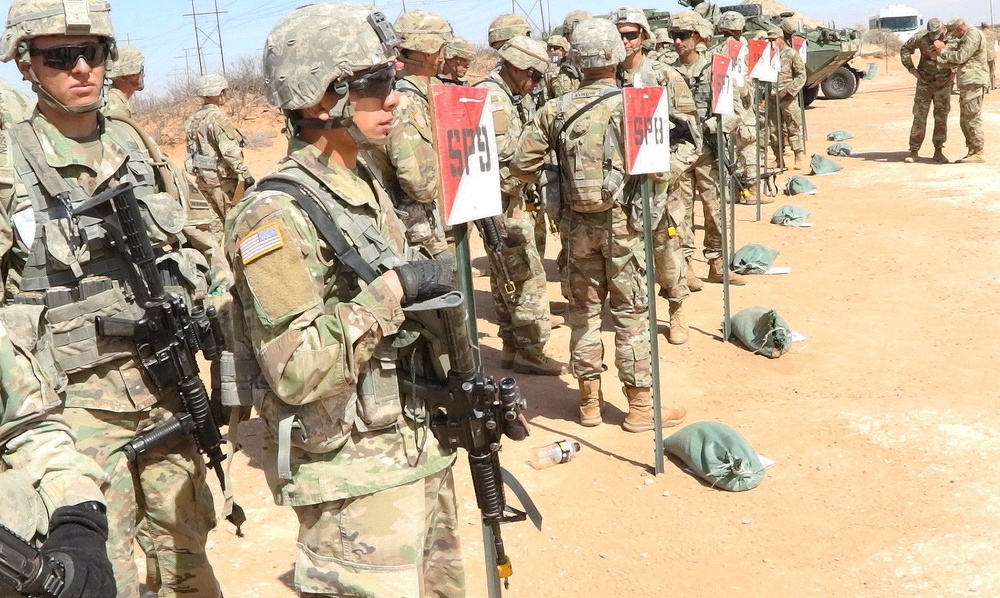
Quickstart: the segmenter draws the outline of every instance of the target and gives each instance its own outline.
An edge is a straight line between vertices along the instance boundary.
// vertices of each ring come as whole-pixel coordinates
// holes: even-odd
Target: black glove
[[[248,176],[244,178],[245,189],[249,189],[255,185],[255,180],[252,176]]]
[[[60,561],[67,557],[71,564],[71,571],[68,567],[66,585],[59,598],[116,598],[117,590],[111,564],[106,552],[106,543],[108,535],[108,524],[103,506],[95,502],[88,502],[77,505],[61,507],[55,510],[50,519],[48,536],[39,551]]]
[[[439,296],[455,289],[455,274],[453,264],[434,260],[417,260],[394,268],[399,277],[404,295],[401,303],[404,307],[416,301],[421,301]]]

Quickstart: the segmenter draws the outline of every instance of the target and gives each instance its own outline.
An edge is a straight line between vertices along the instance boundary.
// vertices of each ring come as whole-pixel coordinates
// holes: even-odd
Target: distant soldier
[[[967,155],[955,162],[974,163],[984,163],[984,138],[981,114],[983,99],[988,85],[989,71],[987,61],[987,38],[981,31],[969,26],[960,18],[956,18],[947,24],[948,36],[957,41],[955,45],[946,47],[944,42],[939,40],[934,43],[935,51],[931,54],[941,66],[957,69],[957,81],[959,89],[960,115],[960,125],[963,132],[968,150]]]
[[[186,121],[185,128],[187,144],[186,171],[195,176],[198,189],[207,197],[220,218],[223,222],[236,194],[239,180],[243,179],[247,188],[252,187],[255,182],[244,162],[242,148],[245,144],[245,139],[232,123],[221,107],[226,102],[227,80],[220,75],[210,74],[200,78],[196,92],[204,104]]]
[[[490,254],[491,261],[503,260],[507,267],[491,264],[491,288],[499,324],[499,335],[503,342],[501,366],[523,373],[558,376],[566,373],[565,366],[546,354],[544,348],[550,336],[551,325],[546,286],[546,276],[535,238],[536,219],[539,215],[534,204],[526,201],[526,184],[510,174],[509,163],[517,147],[522,130],[533,115],[533,108],[522,101],[541,80],[548,65],[546,47],[543,42],[520,35],[509,39],[500,49],[500,66],[477,85],[488,88],[496,133],[498,155],[501,167],[501,185],[504,214],[499,220],[509,248],[501,254]],[[509,295],[505,290],[504,271],[510,276],[515,291]]]
[[[772,40],[779,51],[781,68],[775,88],[776,98],[780,106],[781,124],[780,130],[776,121],[772,123],[770,144],[777,160],[783,146],[779,141],[779,134],[793,151],[795,170],[802,170],[804,166],[804,154],[802,113],[798,99],[800,92],[805,84],[807,76],[805,65],[798,52],[791,47],[790,40],[798,28],[797,22],[790,16],[782,20],[781,29],[768,30],[767,39]]]
[[[564,62],[568,62],[569,58],[570,44],[568,40],[562,35],[551,35],[547,41],[547,51],[549,58],[549,63],[545,75],[545,99],[551,99],[556,96],[552,89],[552,84],[560,74]]]
[[[600,376],[606,368],[601,330],[603,318],[609,310],[615,333],[615,363],[630,407],[622,427],[628,432],[644,432],[654,428],[648,309],[645,287],[646,265],[641,222],[636,222],[634,207],[639,200],[637,188],[625,173],[623,101],[615,79],[617,66],[627,56],[618,29],[606,19],[582,20],[574,31],[571,54],[585,75],[581,89],[546,103],[526,129],[511,163],[511,173],[528,182],[535,182],[550,150],[557,150],[565,192],[560,228],[568,258],[563,285],[568,291],[569,304],[566,319],[572,330],[570,344],[571,368],[580,388],[580,424],[591,427],[601,424],[604,401]],[[662,418],[665,426],[677,425],[687,414],[682,408],[664,408]]]
[[[932,136],[932,142],[935,149],[933,159],[937,163],[947,163],[948,159],[943,155],[943,147],[947,138],[947,120],[950,109],[950,95],[954,73],[951,69],[943,66],[932,57],[936,41],[944,41],[946,30],[939,18],[932,18],[927,21],[927,31],[913,36],[901,46],[900,57],[902,65],[917,79],[913,104],[913,120],[909,140],[909,154],[903,162],[914,163],[919,157],[918,153],[925,137],[928,113],[933,103],[933,112],[934,124]],[[914,66],[912,54],[915,50],[921,52],[918,64]]]
[[[987,43],[987,61],[989,73],[989,80],[987,92],[995,89],[995,63],[997,52],[998,37],[990,24],[986,22],[981,22],[981,29],[986,37]]]
[[[466,38],[459,36],[455,36],[445,45],[443,66],[439,77],[446,82],[461,85],[465,84],[464,80],[472,60],[475,58],[477,51],[474,45]]]
[[[138,48],[131,46],[123,46],[118,49],[118,59],[113,62],[108,77],[111,81],[111,86],[108,92],[103,112],[107,115],[131,118],[133,113],[130,104],[130,99],[135,93],[144,89],[144,57]]]
[[[582,71],[567,57],[560,61],[558,73],[550,77],[547,84],[548,98],[556,98],[579,88],[582,77]],[[563,35],[571,47],[573,31],[577,23],[592,16],[587,11],[575,10],[566,15],[563,25]]]
[[[675,63],[677,59],[677,54],[674,48],[669,29],[664,27],[653,29],[653,34],[655,42],[653,51],[648,54],[649,58],[670,66]]]
[[[505,14],[499,16],[490,23],[488,30],[488,43],[491,48],[498,50],[510,39],[518,35],[530,37],[531,33],[531,25],[527,18],[521,15],[513,14]]]

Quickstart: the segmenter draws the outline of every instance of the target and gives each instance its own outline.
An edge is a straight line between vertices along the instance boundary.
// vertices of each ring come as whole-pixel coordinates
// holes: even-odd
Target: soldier
[[[383,14],[358,4],[323,3],[303,6],[281,19],[268,35],[263,62],[267,99],[285,114],[291,136],[288,155],[229,216],[226,225],[228,253],[236,269],[238,294],[244,301],[244,320],[266,384],[259,410],[266,424],[262,461],[276,504],[292,506],[300,522],[294,583],[302,596],[465,596],[464,575],[459,544],[456,500],[451,466],[454,462],[429,431],[428,419],[402,406],[396,367],[396,334],[405,320],[401,307],[451,289],[453,273],[449,265],[432,259],[406,263],[403,225],[394,213],[390,199],[359,154],[365,145],[382,142],[393,128],[393,110],[401,95],[394,90],[396,33]],[[380,274],[367,283],[349,260],[331,246],[337,237]]]
[[[72,433],[58,413],[60,399],[43,374],[43,365],[11,339],[7,329],[0,318],[0,452],[4,465],[0,478],[0,524],[26,540],[40,546],[40,553],[59,560],[67,559],[72,565],[72,579],[59,596],[66,598],[114,598],[116,591],[112,568],[106,552],[108,529],[105,499],[98,485],[105,481],[105,475],[93,461],[75,450]],[[0,229],[0,242],[7,248],[12,240],[12,231]],[[7,595],[7,588],[0,584],[0,595]]]
[[[536,208],[527,203],[525,184],[510,174],[509,162],[515,151],[523,128],[534,113],[523,101],[541,80],[548,65],[546,48],[543,42],[520,35],[512,38],[500,48],[500,66],[477,85],[488,88],[496,133],[498,157],[501,165],[503,216],[498,219],[509,247],[500,254],[491,252],[490,282],[499,325],[499,335],[503,342],[501,365],[521,373],[557,376],[566,373],[565,366],[544,353],[544,348],[550,336],[551,324],[546,288],[546,275],[535,237]],[[505,289],[504,273],[510,276],[515,291],[509,294]],[[503,260],[507,268],[501,267],[497,260]]]
[[[954,18],[947,26],[949,37],[958,42],[953,46],[945,47],[945,43],[939,40],[935,42],[931,57],[936,59],[939,65],[946,68],[957,69],[957,80],[959,91],[960,113],[960,125],[964,135],[968,151],[967,156],[955,161],[962,163],[985,163],[983,126],[981,115],[983,98],[988,84],[989,71],[987,64],[987,39],[981,31],[967,25],[962,18]]]
[[[569,42],[563,35],[551,35],[547,41],[547,51],[550,63],[547,68],[545,75],[545,99],[547,100],[557,96],[553,94],[552,85],[553,81],[559,76],[563,63],[568,61],[570,46]]]
[[[630,409],[621,427],[630,432],[653,430],[652,381],[647,294],[644,289],[646,264],[641,222],[636,222],[637,189],[625,174],[623,104],[615,79],[617,66],[627,55],[617,28],[606,19],[582,20],[575,29],[571,55],[583,71],[584,79],[581,89],[546,103],[522,134],[520,145],[511,162],[511,173],[533,184],[550,150],[556,149],[562,169],[564,199],[560,229],[567,257],[563,285],[568,291],[569,305],[566,318],[571,330],[570,348],[572,373],[580,385],[580,423],[586,427],[601,424],[604,404],[601,383],[604,349],[600,334],[607,300],[615,331],[615,361]],[[687,414],[680,408],[663,410],[664,426],[677,425]]]
[[[443,66],[440,76],[442,80],[448,83],[462,85],[466,84],[464,80],[471,62],[476,57],[476,47],[467,39],[460,36],[455,36],[445,45]]]
[[[582,78],[582,71],[567,57],[560,61],[558,72],[548,77],[547,82],[547,93],[546,97],[550,99],[560,97],[567,93],[578,89]],[[566,15],[563,25],[563,35],[571,47],[574,26],[582,20],[590,18],[590,13],[582,10],[575,10]]]
[[[396,118],[386,144],[375,149],[373,158],[397,209],[402,212],[408,242],[427,251],[430,255],[453,262],[454,258],[446,237],[438,206],[439,174],[437,168],[437,155],[433,145],[433,130],[429,102],[429,89],[432,84],[442,84],[437,78],[444,58],[444,47],[452,38],[452,29],[447,20],[431,12],[418,10],[404,13],[393,24],[400,38],[399,61],[403,64],[402,77],[396,81],[396,88],[400,93],[400,100],[395,109]]]
[[[775,87],[776,101],[780,104],[781,128],[776,121],[772,124],[770,145],[776,158],[780,155],[780,146],[778,135],[781,135],[793,151],[793,169],[800,170],[804,168],[804,146],[801,135],[803,130],[802,117],[798,96],[805,84],[807,76],[805,66],[798,52],[791,47],[790,41],[799,26],[793,17],[787,17],[781,21],[781,28],[768,31],[767,38],[773,41],[776,48],[780,53],[781,70]]]
[[[652,30],[655,41],[653,50],[648,55],[649,58],[667,65],[672,65],[677,61],[677,56],[671,36],[668,28],[663,27]]]
[[[527,18],[521,15],[513,14],[505,14],[499,16],[492,21],[488,28],[488,43],[492,49],[498,50],[509,40],[518,35],[530,37],[531,33],[531,25]]]
[[[683,313],[683,302],[691,292],[686,282],[687,268],[680,237],[670,235],[685,218],[685,204],[676,193],[672,197],[669,192],[672,185],[676,185],[683,173],[689,171],[697,160],[698,152],[691,132],[700,128],[697,106],[685,79],[676,69],[651,59],[639,50],[640,44],[652,38],[647,18],[640,8],[624,5],[611,11],[608,18],[616,25],[626,50],[626,57],[619,65],[617,71],[618,79],[622,87],[644,87],[667,86],[669,115],[675,127],[671,134],[671,176],[663,180],[653,180],[653,197],[651,201],[653,220],[654,262],[658,282],[661,287],[661,295],[668,299],[670,319],[668,341],[672,344],[684,344],[688,339],[689,331]]]
[[[192,436],[184,435],[138,456],[133,470],[121,448],[137,435],[182,410],[177,390],[159,388],[143,368],[132,339],[98,336],[94,324],[97,315],[137,319],[144,314],[105,220],[70,212],[101,192],[129,182],[147,213],[146,228],[162,268],[178,291],[191,294],[206,292],[202,256],[176,250],[185,219],[179,198],[164,191],[176,192],[180,176],[150,159],[143,135],[126,123],[100,115],[106,60],[116,56],[109,4],[100,0],[87,0],[70,5],[60,0],[31,0],[12,3],[0,48],[2,61],[14,60],[23,77],[31,82],[40,102],[28,120],[12,127],[15,166],[21,182],[2,208],[14,233],[12,248],[2,256],[8,303],[18,306],[45,306],[34,325],[53,341],[56,365],[69,377],[64,393],[65,419],[77,436],[77,448],[100,464],[110,481],[106,492],[110,533],[107,545],[120,596],[134,598],[139,592],[133,549],[137,522],[143,520],[150,533],[162,578],[161,596],[184,594],[212,597],[222,595],[204,550],[208,533],[215,523],[212,495],[206,484],[204,461]]]
[[[925,137],[928,112],[933,104],[934,126],[932,136],[932,142],[935,149],[933,160],[939,163],[949,163],[943,152],[943,147],[947,138],[947,118],[950,111],[950,94],[954,73],[951,69],[942,66],[932,58],[935,42],[945,38],[945,29],[939,18],[932,18],[927,21],[927,31],[912,37],[901,46],[900,55],[902,65],[917,79],[913,104],[913,120],[909,140],[909,154],[903,161],[911,164],[919,158],[918,153]],[[914,51],[920,51],[920,60],[915,68],[912,56]]]
[[[130,104],[130,99],[135,93],[144,89],[144,57],[138,48],[131,46],[123,46],[118,48],[118,59],[113,62],[108,77],[112,83],[108,93],[106,103],[102,111],[106,114],[131,118],[133,114]]]
[[[219,74],[209,74],[200,77],[196,91],[203,104],[185,123],[187,153],[185,163],[186,172],[195,176],[196,186],[209,201],[219,218],[223,221],[236,196],[239,179],[243,178],[246,189],[252,187],[255,181],[244,161],[242,149],[246,142],[242,134],[237,130],[221,107],[227,100],[228,81]]]
[[[998,37],[990,24],[985,21],[981,23],[981,29],[986,38],[987,46],[987,60],[989,75],[989,79],[987,93],[995,88],[995,63],[997,52]]]
[[[716,119],[711,117],[711,62],[699,48],[711,39],[712,30],[710,24],[698,14],[688,11],[672,16],[671,29],[679,57],[675,67],[685,78],[693,94],[702,126],[701,134],[707,139],[701,146],[700,153],[693,167],[683,175],[671,193],[677,194],[686,206],[684,223],[680,223],[679,231],[687,262],[687,279],[689,288],[693,291],[699,290],[702,286],[693,269],[693,255],[695,248],[694,217],[695,200],[700,199],[703,205],[704,227],[705,232],[703,253],[709,264],[708,283],[723,283],[723,265],[721,257],[722,232],[721,227],[721,193],[718,163],[714,146]],[[729,279],[731,284],[738,285],[746,284],[742,278],[734,274]]]

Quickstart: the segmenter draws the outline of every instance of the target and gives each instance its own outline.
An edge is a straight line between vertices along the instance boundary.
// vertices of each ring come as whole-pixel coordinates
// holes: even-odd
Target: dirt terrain
[[[653,433],[630,435],[619,428],[627,405],[613,368],[603,376],[609,408],[604,426],[586,429],[576,424],[577,389],[573,378],[518,377],[533,428],[526,442],[505,442],[501,461],[527,488],[545,517],[540,532],[526,522],[503,527],[515,572],[506,595],[528,597],[699,596],[1000,596],[1000,510],[991,463],[1000,456],[1000,417],[997,413],[996,342],[989,334],[1000,322],[997,230],[1000,226],[995,142],[1000,135],[999,91],[986,98],[987,165],[932,164],[929,132],[920,163],[904,165],[914,80],[894,63],[848,101],[817,101],[808,112],[808,151],[825,153],[827,132],[848,129],[856,156],[836,159],[845,169],[834,176],[812,178],[820,194],[777,199],[755,223],[753,207],[738,207],[737,246],[759,242],[781,251],[775,265],[792,267],[791,275],[755,276],[746,287],[733,287],[733,312],[754,305],[773,307],[806,339],[775,361],[720,341],[721,286],[708,285],[684,304],[692,331],[690,343],[676,348],[659,335],[664,403],[686,406],[689,422],[716,420],[738,429],[760,453],[776,461],[758,488],[741,494],[710,489],[669,460],[664,475],[652,476]],[[228,598],[295,596],[291,585],[297,523],[291,510],[274,506],[259,468],[260,420],[254,419],[240,430],[245,449],[234,466],[239,497],[250,518],[241,539],[223,522],[211,537],[210,555]],[[466,462],[462,455],[456,466],[469,597],[486,596],[481,534]],[[499,347],[486,278],[478,278],[476,298],[485,366],[499,377]],[[572,462],[537,472],[524,464],[531,448],[562,438],[578,440],[584,448]],[[785,202],[811,209],[813,228],[787,228],[769,224],[770,214]],[[249,151],[250,169],[258,177],[269,171],[285,147],[279,134],[271,148]],[[966,154],[958,120],[958,97],[954,95],[947,155],[954,160]],[[566,359],[570,330],[560,327],[552,335],[551,351]],[[548,267],[553,281],[557,238],[550,237]],[[247,133],[268,125],[265,118],[244,124]],[[606,324],[605,341],[610,362],[614,336]],[[557,282],[551,282],[549,299],[562,302]],[[666,301],[657,306],[665,327]],[[698,270],[704,276],[708,267],[699,255]]]

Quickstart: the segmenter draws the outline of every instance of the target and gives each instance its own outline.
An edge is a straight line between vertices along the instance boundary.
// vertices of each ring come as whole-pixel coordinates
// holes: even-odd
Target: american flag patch
[[[249,233],[241,243],[239,251],[244,265],[248,264],[257,259],[271,252],[281,248],[284,244],[279,230],[276,224],[271,224],[255,230]]]

